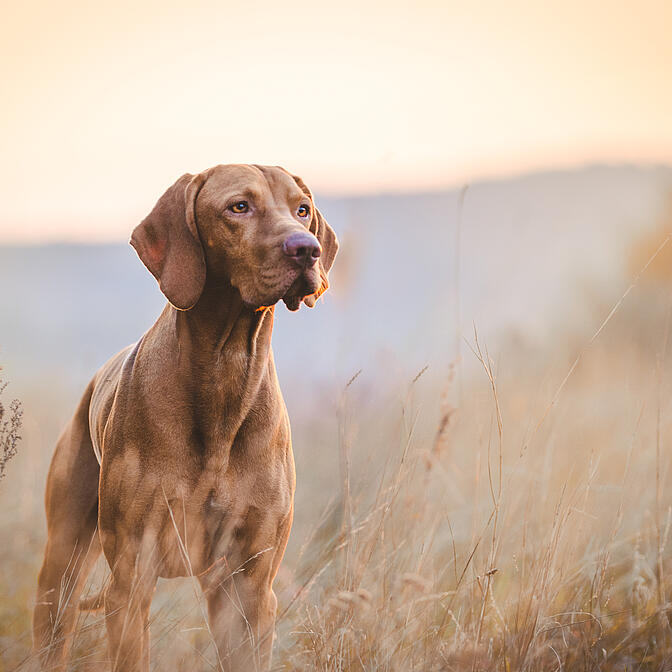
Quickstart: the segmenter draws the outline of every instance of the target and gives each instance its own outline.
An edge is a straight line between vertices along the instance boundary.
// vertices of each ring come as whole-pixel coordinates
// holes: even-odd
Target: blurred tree
[[[7,463],[16,454],[21,437],[19,433],[22,423],[23,409],[20,401],[16,398],[9,403],[9,413],[6,418],[6,410],[1,398],[8,384],[0,378],[0,481],[4,476]]]

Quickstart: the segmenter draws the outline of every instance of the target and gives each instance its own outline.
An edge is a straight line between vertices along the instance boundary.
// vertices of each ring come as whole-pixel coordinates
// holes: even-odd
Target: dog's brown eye
[[[247,212],[249,209],[249,204],[245,201],[241,201],[233,204],[228,209],[237,214],[241,214]]]
[[[297,211],[298,216],[303,218],[307,217],[310,213],[310,208],[306,205],[300,205]]]

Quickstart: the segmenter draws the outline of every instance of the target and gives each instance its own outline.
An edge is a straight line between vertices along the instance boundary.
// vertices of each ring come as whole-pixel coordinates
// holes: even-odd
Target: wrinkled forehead
[[[293,202],[305,195],[292,177],[285,171],[279,167],[238,164],[218,165],[209,170],[206,182],[203,189],[212,198],[220,202],[225,201],[232,197],[238,197],[242,199],[263,200],[274,202]]]

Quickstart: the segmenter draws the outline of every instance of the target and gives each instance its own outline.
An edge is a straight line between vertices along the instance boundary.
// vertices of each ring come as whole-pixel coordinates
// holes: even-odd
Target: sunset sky
[[[386,2],[221,2],[121,1],[106,4],[75,0],[41,1],[6,6],[0,31],[0,69],[3,85],[0,145],[0,241],[122,240],[178,175],[229,162],[278,163],[299,174],[318,193],[337,194],[450,187],[481,178],[601,162],[672,163],[672,2],[575,1]]]

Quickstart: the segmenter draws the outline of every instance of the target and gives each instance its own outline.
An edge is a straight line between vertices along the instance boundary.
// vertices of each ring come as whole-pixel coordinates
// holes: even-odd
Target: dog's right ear
[[[208,177],[202,173],[195,176],[185,174],[161,196],[152,211],[133,231],[130,241],[141,260],[159,283],[160,289],[173,306],[181,310],[187,310],[193,307],[201,296],[206,278],[206,263],[196,223],[195,208],[197,195]]]

